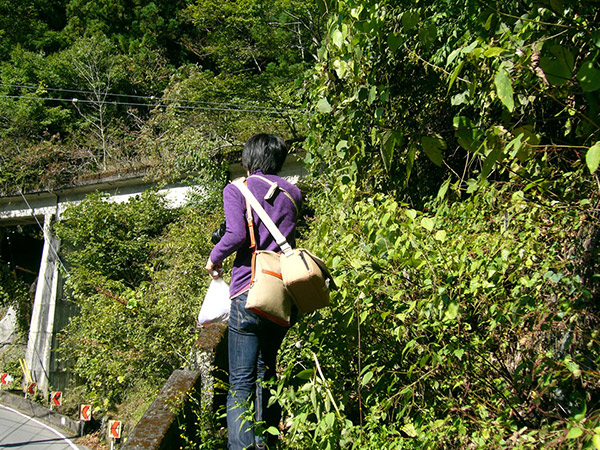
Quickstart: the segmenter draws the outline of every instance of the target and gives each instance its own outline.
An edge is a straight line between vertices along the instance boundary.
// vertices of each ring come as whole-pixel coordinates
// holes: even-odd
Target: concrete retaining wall
[[[82,425],[81,421],[77,421],[53,411],[21,396],[0,390],[0,403],[19,411],[24,414],[30,417],[35,418],[53,427],[62,429],[73,437],[81,435]]]

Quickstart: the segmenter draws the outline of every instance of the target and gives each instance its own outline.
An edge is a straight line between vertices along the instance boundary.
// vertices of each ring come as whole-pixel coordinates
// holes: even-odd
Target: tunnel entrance
[[[34,283],[38,275],[44,242],[43,234],[37,224],[26,224],[7,227],[0,227],[0,260],[14,275],[18,279],[30,285]]]
[[[17,322],[15,326],[21,331],[26,333],[28,331],[31,314],[44,243],[43,234],[37,224],[21,224],[13,226],[0,226],[0,320],[4,317],[11,305],[16,314]]]

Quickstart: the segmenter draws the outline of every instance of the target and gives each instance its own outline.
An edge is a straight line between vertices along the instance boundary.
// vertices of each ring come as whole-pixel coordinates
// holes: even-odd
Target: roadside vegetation
[[[128,28],[135,36],[119,34],[123,28],[99,19],[85,23],[74,14],[58,24],[39,24],[28,45],[3,48],[2,87],[20,97],[1,97],[2,182],[6,192],[69,183],[82,174],[145,166],[159,179],[197,179],[209,184],[215,197],[191,199],[189,206],[173,212],[151,191],[120,206],[95,195],[68,211],[55,227],[70,265],[69,296],[82,309],[63,335],[64,354],[97,406],[108,411],[131,398],[136,388],[157,389],[172,370],[185,365],[195,336],[195,318],[207,283],[202,267],[210,248],[209,237],[221,220],[220,191],[227,165],[225,154],[258,129],[280,133],[306,151],[307,187],[301,243],[326,259],[340,289],[332,295],[331,307],[301,318],[282,346],[279,381],[270,386],[285,412],[280,432],[285,448],[436,449],[600,449],[599,294],[600,35],[597,5],[593,2],[445,1],[381,2],[351,0],[334,3],[277,2],[266,12],[257,1],[155,5],[156,28],[142,26],[150,8],[133,9],[138,28]],[[115,69],[101,68],[102,84],[76,82],[77,65],[41,77],[62,61],[71,64],[86,47],[125,58],[106,58]],[[39,85],[37,97],[64,95],[73,85],[91,94],[87,105],[26,98],[19,85]],[[159,91],[162,105],[149,108],[95,100],[114,93],[142,95]],[[189,448],[208,448],[223,437],[209,428],[202,442],[190,435]],[[184,109],[190,100],[208,109]],[[70,35],[67,46],[54,34]],[[251,104],[264,112],[241,111]]]

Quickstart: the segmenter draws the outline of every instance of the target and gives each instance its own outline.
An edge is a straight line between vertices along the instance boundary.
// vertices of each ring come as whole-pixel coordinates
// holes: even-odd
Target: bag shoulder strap
[[[285,255],[289,255],[292,253],[292,249],[287,240],[283,235],[259,202],[246,185],[243,179],[236,179],[231,183],[239,189],[247,201],[261,219]]]
[[[298,207],[295,201],[290,193],[285,189],[279,186],[277,182],[274,182],[263,176],[259,175],[251,175],[250,177],[259,179],[269,184],[270,188],[264,198],[267,200],[271,198],[277,189],[284,193],[293,204],[295,209],[296,215],[297,218],[299,213]]]

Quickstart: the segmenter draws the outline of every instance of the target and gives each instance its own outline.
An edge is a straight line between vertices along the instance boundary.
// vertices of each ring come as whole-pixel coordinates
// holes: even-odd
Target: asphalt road
[[[78,447],[60,432],[50,427],[11,408],[0,405],[0,449],[53,450],[78,450]]]

